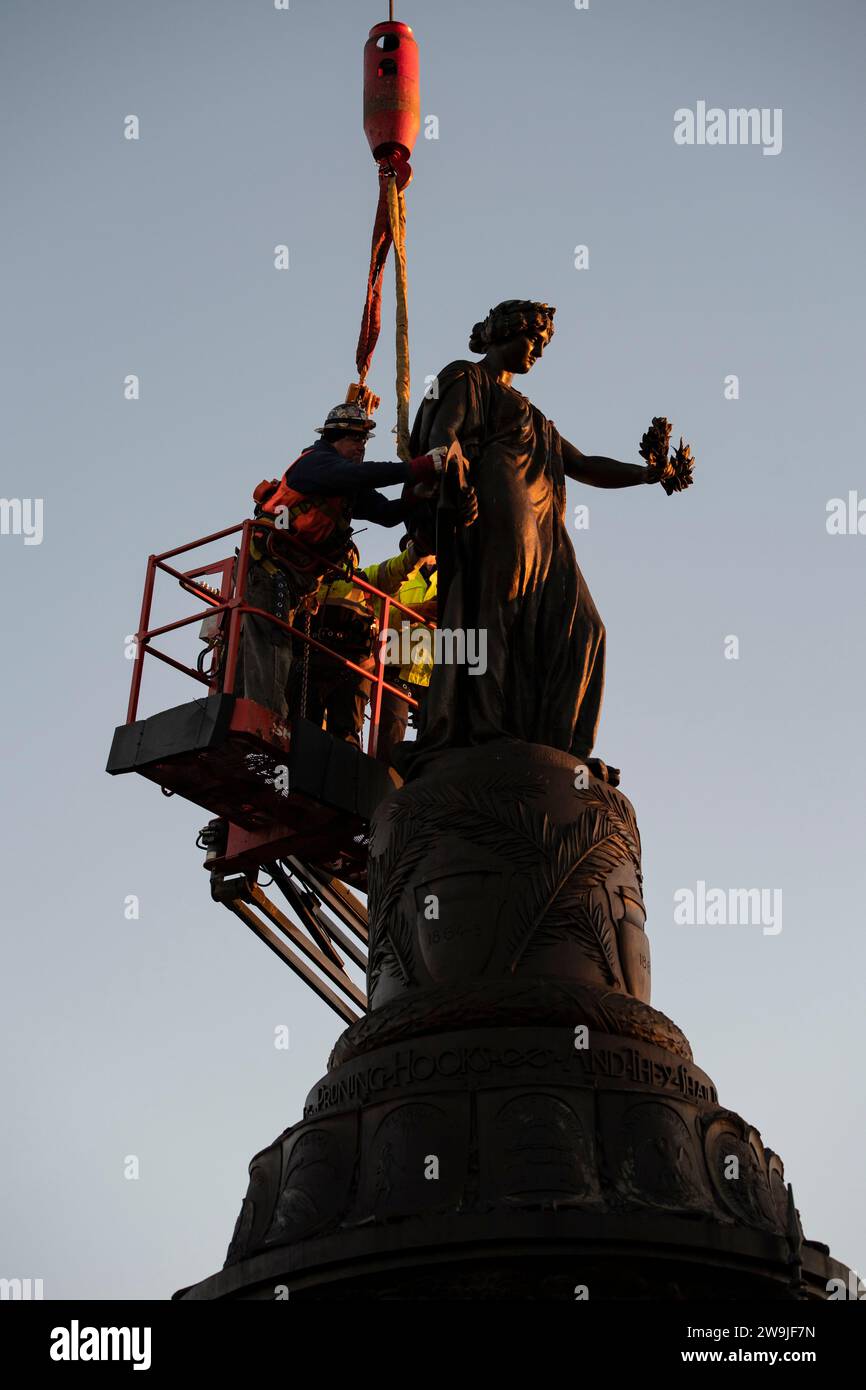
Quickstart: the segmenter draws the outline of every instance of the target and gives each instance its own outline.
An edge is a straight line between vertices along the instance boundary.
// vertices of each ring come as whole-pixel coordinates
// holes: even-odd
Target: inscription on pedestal
[[[573,1036],[563,1031],[557,1045],[540,1047],[469,1045],[443,1040],[442,1045],[413,1046],[383,1050],[368,1061],[352,1063],[323,1079],[307,1099],[305,1119],[334,1108],[364,1105],[392,1089],[417,1086],[448,1089],[448,1083],[460,1082],[461,1088],[513,1083],[516,1077],[544,1072],[560,1081],[580,1086],[612,1083],[674,1093],[693,1102],[717,1103],[717,1093],[707,1075],[658,1049],[591,1035],[590,1047],[577,1053],[573,1046]]]

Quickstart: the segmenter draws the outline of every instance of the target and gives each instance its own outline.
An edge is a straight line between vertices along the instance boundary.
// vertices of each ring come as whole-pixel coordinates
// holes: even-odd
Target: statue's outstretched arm
[[[660,484],[668,495],[682,491],[692,485],[695,460],[682,438],[674,453],[669,453],[671,426],[665,417],[654,417],[649,428],[642,437],[639,448],[640,455],[647,460],[647,466],[627,463],[601,456],[586,456],[560,436],[565,476],[599,487],[614,488],[632,486],[639,483]]]
[[[652,481],[647,467],[641,464],[633,464],[602,456],[588,456],[583,454],[567,440],[562,439],[562,456],[566,476],[589,485],[605,488],[623,488]]]

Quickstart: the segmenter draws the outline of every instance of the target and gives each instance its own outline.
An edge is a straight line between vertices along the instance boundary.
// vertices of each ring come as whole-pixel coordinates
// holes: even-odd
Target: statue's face
[[[526,374],[541,356],[550,339],[548,328],[541,328],[520,335],[500,346],[500,360],[504,369],[515,374]]]

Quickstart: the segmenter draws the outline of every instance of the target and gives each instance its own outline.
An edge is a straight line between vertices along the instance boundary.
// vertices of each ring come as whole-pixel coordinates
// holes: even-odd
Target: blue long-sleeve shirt
[[[319,440],[296,460],[286,472],[286,481],[295,490],[306,495],[345,496],[349,498],[353,518],[370,521],[388,527],[396,526],[406,519],[409,508],[403,498],[387,499],[376,491],[376,487],[408,482],[411,477],[410,465],[401,461],[386,462],[372,461],[356,462],[346,459],[329,443]]]

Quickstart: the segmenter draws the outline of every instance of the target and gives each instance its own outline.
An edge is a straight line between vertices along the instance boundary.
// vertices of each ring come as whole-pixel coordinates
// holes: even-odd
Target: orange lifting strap
[[[356,356],[359,386],[364,387],[381,328],[382,275],[390,248],[394,245],[396,281],[396,385],[397,407],[397,451],[400,458],[409,460],[409,418],[410,374],[408,332],[407,278],[405,244],[405,197],[394,173],[386,167],[379,166],[379,197],[374,224],[366,296]]]

